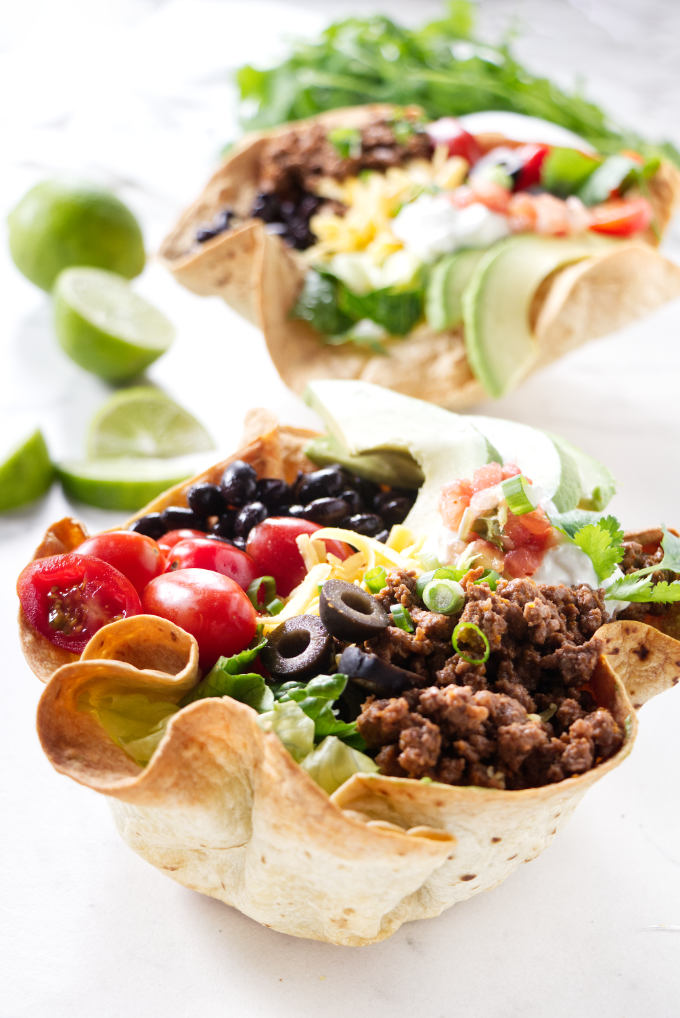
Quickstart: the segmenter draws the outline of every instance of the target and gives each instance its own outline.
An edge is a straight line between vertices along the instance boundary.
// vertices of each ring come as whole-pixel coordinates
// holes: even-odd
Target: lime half
[[[54,477],[54,470],[43,435],[40,430],[36,430],[28,437],[15,446],[0,465],[0,511],[6,511],[20,507],[42,496],[49,488]]]
[[[177,456],[211,449],[215,447],[210,435],[198,420],[161,390],[152,386],[136,386],[116,393],[97,411],[90,425],[87,442],[87,456],[92,459],[121,456],[152,457]]]
[[[75,461],[66,461],[57,465],[57,472],[65,492],[71,498],[99,508],[134,512],[167,489],[193,476],[198,471],[195,458],[162,459],[117,457],[110,459]]]
[[[145,257],[143,237],[137,220],[127,207],[111,192],[90,183],[63,179],[41,181],[28,191],[8,215],[8,232],[10,252],[17,267],[31,281],[49,292],[59,273],[70,266],[94,266],[113,271],[128,278],[138,275],[144,267]]]
[[[135,377],[166,351],[174,339],[174,327],[162,313],[135,292],[125,280],[111,272],[90,268],[71,268],[59,274],[54,291],[54,319],[57,338],[64,351],[81,367],[109,381],[122,382]]]

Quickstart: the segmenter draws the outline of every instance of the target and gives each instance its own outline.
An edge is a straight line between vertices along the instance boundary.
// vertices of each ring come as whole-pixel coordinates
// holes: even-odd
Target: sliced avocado
[[[365,454],[361,455],[351,455],[335,436],[324,435],[312,440],[305,450],[306,455],[315,463],[320,466],[337,463],[354,473],[380,484],[384,484],[394,487],[419,488],[423,481],[423,472],[411,456],[398,452],[383,451],[378,455]]]
[[[529,315],[532,299],[541,281],[558,268],[591,255],[602,247],[602,238],[591,236],[575,238],[550,237],[528,234],[511,237],[494,245],[478,263],[463,294],[462,302],[466,351],[473,371],[490,396],[500,397],[514,387],[525,376],[538,354],[537,344],[530,328]]]
[[[433,405],[360,381],[323,380],[310,383],[304,395],[305,400],[323,419],[330,434],[351,455],[388,451],[406,455],[418,464],[425,479],[406,523],[418,532],[427,533],[439,520],[438,503],[442,486],[457,478],[470,477],[475,469],[490,460],[490,446],[486,439],[466,417],[454,414]]]
[[[425,316],[428,324],[436,331],[443,331],[460,325],[463,320],[462,295],[477,265],[486,252],[482,249],[464,249],[444,257],[435,264],[430,273],[425,294]]]
[[[586,510],[602,511],[606,507],[616,491],[616,483],[612,474],[604,465],[575,446],[562,437],[548,433],[550,437],[562,454],[570,458],[574,464],[578,476],[579,486],[579,499],[575,507]],[[568,511],[557,506],[560,512]]]

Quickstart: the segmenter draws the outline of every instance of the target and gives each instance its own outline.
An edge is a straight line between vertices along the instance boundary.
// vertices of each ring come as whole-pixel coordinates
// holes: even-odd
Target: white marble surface
[[[19,654],[14,628],[14,580],[47,523],[69,508],[56,488],[42,505],[0,521],[0,624],[2,628],[3,676],[0,749],[2,844],[0,1018],[118,1018],[123,1015],[203,1016],[406,1015],[524,1018],[528,1015],[672,1018],[680,1000],[680,827],[678,817],[680,694],[676,691],[645,707],[634,756],[588,795],[565,832],[537,861],[523,867],[500,888],[435,919],[405,927],[388,942],[360,950],[303,942],[267,931],[220,904],[188,892],[142,862],[118,840],[103,799],[55,774],[42,755],[33,728],[39,687]],[[365,11],[365,3],[226,2],[163,0],[26,0],[3,15],[0,55],[3,214],[35,180],[60,168],[74,169],[116,186],[143,221],[150,250],[201,184],[220,145],[235,132],[227,68],[276,53],[287,35],[307,32],[344,11]],[[680,520],[679,454],[680,305],[675,304],[647,321],[573,354],[491,410],[560,432],[609,463],[620,481],[614,509],[630,527]],[[672,0],[494,2],[480,3],[482,23],[493,32],[516,17],[524,27],[518,50],[537,67],[566,82],[581,74],[593,95],[639,128],[680,141],[677,54],[680,11]],[[312,417],[282,386],[266,359],[259,335],[216,301],[195,299],[151,263],[139,284],[178,323],[178,343],[149,373],[202,417],[226,452],[235,444],[244,410],[255,402],[272,406],[287,421],[305,423]],[[67,361],[53,343],[47,299],[16,273],[0,243],[0,405],[3,430],[40,422],[56,456],[81,452],[83,427],[108,390]],[[437,3],[374,3],[374,7],[415,18],[436,12]],[[92,529],[115,521],[109,515],[78,509]],[[680,258],[677,227],[667,249]]]

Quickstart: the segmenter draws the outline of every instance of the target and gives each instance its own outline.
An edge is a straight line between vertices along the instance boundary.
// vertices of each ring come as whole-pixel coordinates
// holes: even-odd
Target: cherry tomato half
[[[203,537],[184,540],[176,544],[169,553],[167,571],[190,568],[199,568],[213,571],[232,578],[242,589],[247,590],[248,586],[258,575],[255,564],[249,555],[227,542]]]
[[[454,156],[462,156],[472,167],[482,155],[482,150],[475,137],[465,130],[455,117],[444,117],[427,125],[426,131],[432,141],[436,145],[446,145],[449,157]]]
[[[228,577],[206,569],[188,568],[165,573],[152,580],[142,594],[142,607],[145,612],[170,620],[194,636],[198,643],[201,669],[209,669],[221,655],[229,656],[247,648],[256,633],[256,613],[247,596],[238,584]]]
[[[23,611],[30,624],[54,644],[74,653],[80,653],[93,635],[106,624],[121,618],[139,614],[141,610],[140,599],[132,583],[118,570],[108,563],[93,557],[69,553],[36,560],[28,565],[19,576],[17,590]]]
[[[305,565],[296,543],[296,538],[303,534],[312,534],[321,528],[319,524],[292,517],[270,517],[254,527],[251,531],[246,544],[246,551],[254,561],[256,568],[256,575],[272,575],[276,583],[277,593],[284,598],[303,580],[306,573]],[[346,545],[334,540],[326,540],[325,544],[327,551],[344,560],[351,552]]]
[[[151,579],[163,572],[165,568],[165,556],[155,540],[140,533],[129,531],[112,531],[89,538],[77,548],[77,554],[92,556],[109,563],[122,573],[140,593]]]
[[[538,184],[540,180],[542,166],[550,150],[550,146],[541,144],[528,144],[520,146],[515,152],[520,162],[520,169],[516,179],[514,190],[519,191],[526,190]]]
[[[638,198],[629,200],[608,202],[591,209],[592,220],[589,229],[594,232],[617,236],[628,236],[646,229],[651,223],[653,216],[651,205],[645,198]]]
[[[169,531],[164,535],[158,539],[158,543],[164,551],[168,551],[181,541],[193,538],[206,538],[205,532],[188,528],[182,528],[175,530]]]

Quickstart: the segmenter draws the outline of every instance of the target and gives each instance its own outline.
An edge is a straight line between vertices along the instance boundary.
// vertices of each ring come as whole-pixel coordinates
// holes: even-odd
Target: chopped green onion
[[[422,597],[427,608],[431,611],[446,615],[451,615],[460,611],[465,602],[465,593],[460,583],[455,580],[447,579],[434,579],[425,587]]]
[[[336,150],[341,158],[356,158],[361,154],[362,146],[362,137],[359,129],[350,127],[337,127],[330,131],[327,136],[328,140]]]
[[[375,594],[382,590],[386,584],[386,570],[380,566],[376,566],[365,573],[364,578],[364,582],[371,593]]]
[[[512,477],[508,478],[501,483],[502,492],[509,509],[515,515],[522,515],[533,511],[536,507],[532,501],[530,496],[531,486],[529,481],[523,475],[519,474]]]
[[[280,613],[284,606],[283,600],[277,597],[270,601],[266,606],[266,610],[269,615],[276,615]]]
[[[464,572],[451,567],[440,567],[422,574],[418,579],[416,585],[416,589],[418,596],[422,599],[425,588],[431,582],[436,579],[443,579],[456,581],[460,580]]]
[[[476,665],[484,664],[488,660],[490,653],[490,647],[489,642],[485,634],[477,625],[467,622],[459,622],[454,629],[452,636],[452,644],[455,651],[464,660],[471,664]],[[484,648],[484,655],[480,658],[474,658],[467,654],[460,648],[458,638],[467,633],[472,633],[482,641]]]
[[[265,575],[256,578],[250,584],[247,589],[247,595],[254,608],[259,611],[262,604],[267,605],[276,598],[276,586],[274,578],[269,575]]]
[[[394,625],[406,632],[410,633],[414,633],[414,627],[412,619],[408,610],[398,603],[397,605],[391,606],[390,611],[392,615]]]
[[[491,590],[495,591],[499,580],[501,576],[495,569],[488,569],[479,579],[474,581],[475,585],[483,583],[487,583]]]
[[[421,784],[431,784],[433,783],[433,779],[428,776],[424,776],[419,779]]]
[[[423,568],[428,570],[433,571],[440,567],[441,564],[437,557],[431,552],[421,552],[418,557]]]

